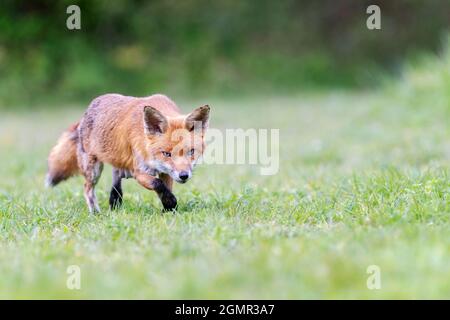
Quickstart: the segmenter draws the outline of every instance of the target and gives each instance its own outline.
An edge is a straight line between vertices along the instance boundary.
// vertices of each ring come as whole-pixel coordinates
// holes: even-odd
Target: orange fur
[[[48,158],[48,172],[46,180],[46,184],[49,186],[53,186],[61,182],[78,173],[78,166],[76,153],[78,137],[77,126],[78,128],[78,123],[73,125],[66,131],[62,134],[57,143],[52,149]]]
[[[156,190],[155,183],[155,177],[161,175],[161,180],[166,188],[171,191],[172,179],[182,182],[177,176],[189,172],[189,178],[194,163],[203,152],[204,148],[204,132],[207,126],[209,114],[209,106],[200,107],[188,115],[182,115],[180,110],[173,101],[164,95],[158,94],[142,98],[138,98],[114,94],[106,94],[93,100],[80,122],[72,127],[62,135],[57,144],[51,151],[48,161],[49,166],[48,179],[49,185],[54,185],[78,172],[82,173],[86,177],[85,195],[90,208],[95,205],[95,196],[93,189],[101,173],[103,163],[111,164],[115,168],[129,172],[140,183],[145,187],[152,190]],[[203,126],[202,130],[194,130],[194,121],[199,121]],[[182,129],[184,139],[174,136]],[[163,200],[162,195],[158,194]]]

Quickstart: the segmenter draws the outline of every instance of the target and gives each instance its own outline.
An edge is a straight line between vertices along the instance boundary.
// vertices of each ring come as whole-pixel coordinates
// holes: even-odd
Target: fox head
[[[205,131],[208,127],[210,107],[206,105],[196,109],[186,116],[169,117],[164,115],[158,110],[150,106],[144,106],[144,129],[147,141],[146,145],[147,157],[146,162],[150,167],[158,172],[167,174],[179,183],[185,183],[188,179],[192,177],[192,172],[197,162],[203,153],[205,147],[204,138]]]

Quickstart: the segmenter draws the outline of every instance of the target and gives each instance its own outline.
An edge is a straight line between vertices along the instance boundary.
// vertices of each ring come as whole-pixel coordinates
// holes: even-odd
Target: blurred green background
[[[0,107],[31,106],[56,104],[62,101],[86,104],[91,98],[106,92],[119,92],[131,95],[146,95],[157,92],[189,98],[213,94],[218,96],[270,93],[280,94],[308,90],[336,88],[372,88],[385,79],[386,75],[398,75],[405,60],[413,61],[427,53],[439,53],[450,25],[450,2],[446,0],[405,0],[361,1],[357,0],[321,1],[220,0],[216,1],[192,0],[124,1],[64,1],[41,0],[27,1],[3,0],[0,6]],[[371,4],[378,4],[382,9],[382,30],[374,31],[366,29],[366,7]],[[81,9],[81,30],[70,31],[66,27],[66,7],[76,3]]]

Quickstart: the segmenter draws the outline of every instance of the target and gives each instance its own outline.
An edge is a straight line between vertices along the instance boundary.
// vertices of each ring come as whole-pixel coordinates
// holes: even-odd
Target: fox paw
[[[153,188],[157,193],[163,205],[165,211],[170,211],[176,209],[177,205],[177,200],[175,196],[173,194],[160,179],[155,179],[153,182]]]
[[[163,205],[164,209],[164,211],[171,211],[176,209],[177,205],[177,200],[175,196],[170,192],[164,192],[161,197],[161,201]]]

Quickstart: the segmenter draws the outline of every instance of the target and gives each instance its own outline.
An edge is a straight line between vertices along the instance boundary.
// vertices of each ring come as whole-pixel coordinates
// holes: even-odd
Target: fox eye
[[[166,157],[171,157],[171,153],[166,151],[162,151],[162,154]]]
[[[195,149],[191,149],[187,154],[189,155],[187,156],[191,156],[195,153]]]

